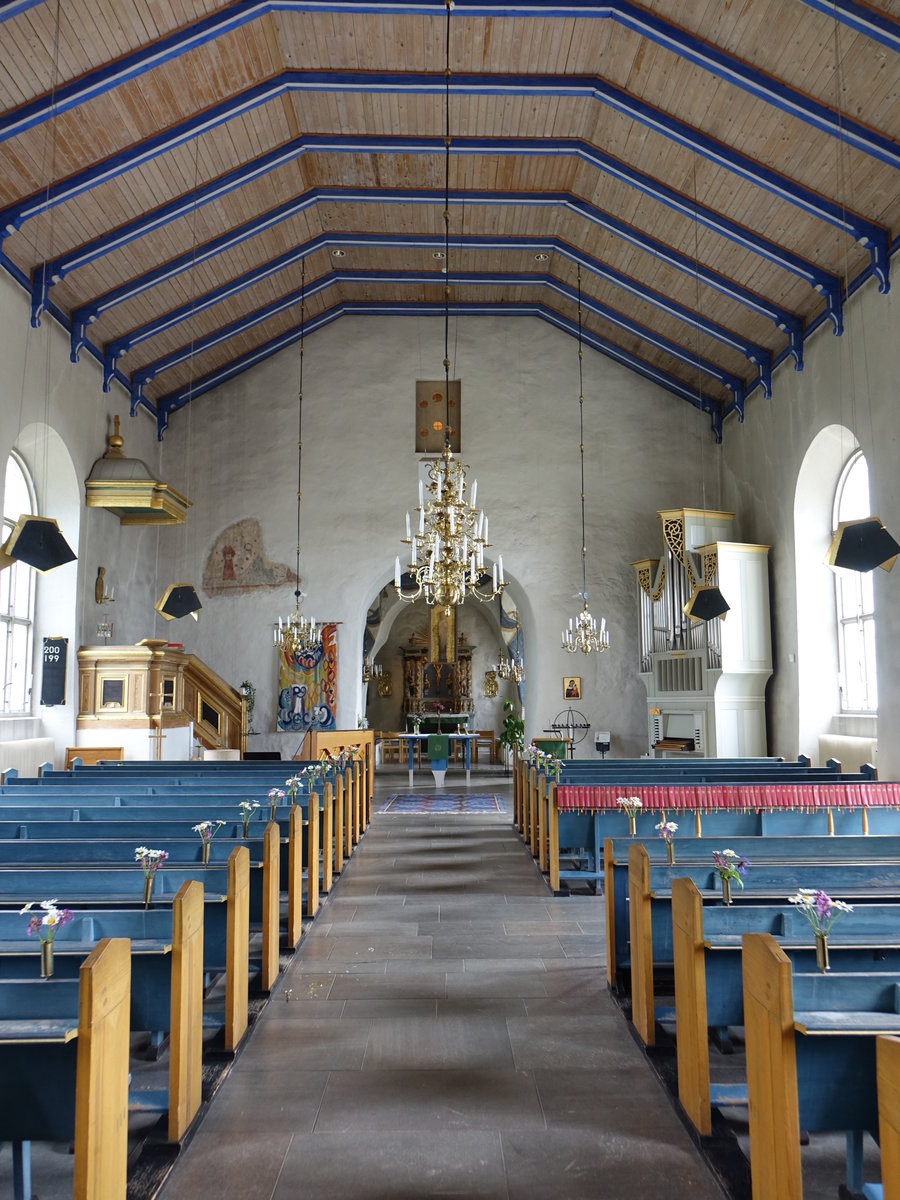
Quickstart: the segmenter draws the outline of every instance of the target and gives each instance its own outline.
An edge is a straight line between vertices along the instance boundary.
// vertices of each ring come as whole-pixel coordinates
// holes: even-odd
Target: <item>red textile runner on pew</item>
[[[620,785],[593,786],[558,784],[556,792],[559,811],[569,811],[605,809],[618,811],[616,800],[624,794],[640,797],[645,809],[681,811],[698,809],[702,811],[767,809],[774,810],[879,807],[900,807],[900,782],[845,783],[816,781],[808,783],[640,785],[629,783],[626,790]]]

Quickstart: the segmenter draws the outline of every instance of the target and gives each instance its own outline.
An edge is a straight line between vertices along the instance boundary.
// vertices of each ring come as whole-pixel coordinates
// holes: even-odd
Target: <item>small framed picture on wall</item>
[[[582,697],[582,684],[581,677],[564,677],[563,684],[563,688],[564,698],[570,700],[580,700]]]

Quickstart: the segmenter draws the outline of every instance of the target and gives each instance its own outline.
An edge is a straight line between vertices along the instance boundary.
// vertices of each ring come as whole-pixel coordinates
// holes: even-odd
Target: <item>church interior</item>
[[[892,641],[900,632],[899,328],[892,267],[900,233],[900,11],[895,0],[747,0],[737,3],[432,0],[0,0],[0,456],[4,501],[0,547],[0,1077],[27,1079],[27,1102],[0,1098],[0,1190],[15,1199],[193,1200],[202,1193],[323,1200],[444,1196],[767,1200],[900,1198],[900,822],[900,681]],[[163,1027],[134,1024],[162,1003],[137,962],[167,921]],[[754,1005],[769,970],[794,993],[789,1027]],[[768,1030],[767,1055],[801,1075],[774,1104],[755,1040]],[[704,980],[711,1010],[689,1059],[685,995]],[[118,1028],[87,1028],[128,974]],[[184,1050],[175,984],[206,1033]],[[827,1077],[844,1079],[843,1108],[811,1103]],[[22,906],[54,898],[33,927]],[[736,961],[734,978],[699,952]],[[122,892],[126,858],[138,912]]]

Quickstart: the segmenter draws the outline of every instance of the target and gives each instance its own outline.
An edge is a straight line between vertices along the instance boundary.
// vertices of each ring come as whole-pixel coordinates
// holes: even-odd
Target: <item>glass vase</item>
[[[630,813],[628,814],[629,828],[630,837],[636,837],[636,814]]]
[[[731,879],[723,876],[721,879],[722,897],[725,905],[730,905],[732,902]]]
[[[143,884],[143,903],[144,909],[148,909],[151,902],[155,876],[152,872],[151,874],[145,874]]]
[[[249,818],[242,820],[243,830],[243,838],[246,840],[249,836]]]
[[[204,840],[202,844],[202,862],[205,867],[209,864],[210,850],[210,840]]]
[[[41,941],[41,978],[45,978],[49,979],[53,974],[54,969],[53,958],[53,942],[49,940]]]
[[[816,950],[816,961],[818,969],[822,972],[827,972],[830,968],[827,939],[826,933],[815,932]]]
[[[672,838],[667,838],[666,841],[667,857],[668,865],[674,865],[675,861],[674,843]]]

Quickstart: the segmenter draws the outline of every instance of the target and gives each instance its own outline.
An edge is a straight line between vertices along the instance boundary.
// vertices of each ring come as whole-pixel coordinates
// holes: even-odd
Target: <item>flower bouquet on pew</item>
[[[212,839],[221,827],[225,824],[225,820],[219,820],[215,822],[207,820],[192,827],[193,831],[197,833],[201,838],[203,857],[203,864],[208,866],[209,860],[210,844]]]
[[[617,797],[615,803],[620,809],[626,813],[629,821],[629,832],[633,838],[636,834],[636,818],[643,806],[641,798],[637,796],[631,796],[629,797]]]
[[[655,828],[658,832],[660,837],[665,840],[667,849],[667,857],[669,865],[675,865],[673,837],[678,827],[677,823],[667,820],[664,816],[660,823],[656,824]]]
[[[731,882],[737,882],[743,890],[743,877],[751,866],[750,860],[729,849],[713,851],[714,867],[719,876],[722,887],[723,900],[726,905],[731,904]]]
[[[239,809],[243,828],[243,836],[245,840],[249,835],[249,823],[253,814],[259,807],[258,801],[243,800],[239,805]]]
[[[842,914],[854,911],[852,906],[829,897],[824,890],[818,889],[800,888],[795,895],[788,897],[788,902],[796,906],[809,922],[815,934],[817,965],[822,973],[830,969],[828,953],[827,938],[834,921]]]
[[[149,908],[156,872],[169,857],[168,852],[158,849],[151,849],[144,846],[137,846],[134,852],[134,861],[142,866],[144,877],[144,891],[143,896],[145,909]]]
[[[286,797],[285,789],[274,787],[266,794],[270,804],[270,820],[275,820],[276,816],[276,807],[279,802],[283,802]]]
[[[39,903],[39,908],[43,911],[31,914],[27,928],[27,937],[37,933],[41,944],[41,978],[50,978],[53,973],[53,942],[57,930],[74,918],[71,910],[57,907],[57,899],[53,898]],[[29,902],[20,911],[20,916],[29,913],[35,906],[35,902]]]
[[[302,785],[302,780],[300,775],[296,774],[287,778],[285,782],[285,787],[290,795],[292,805],[296,804],[296,797],[298,792]]]

